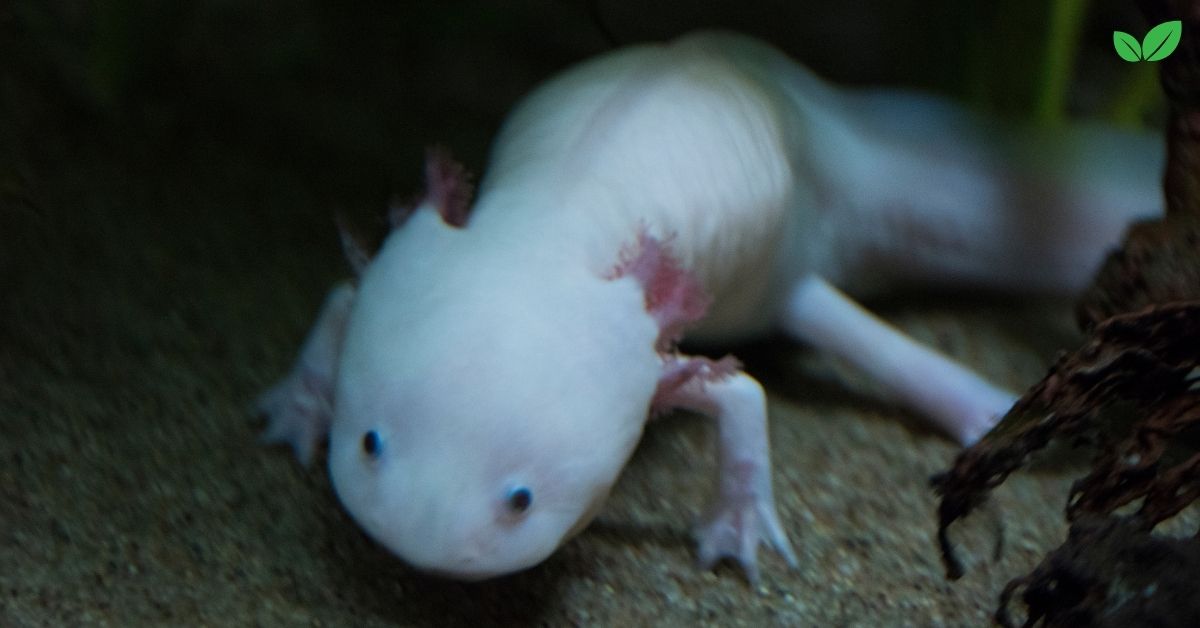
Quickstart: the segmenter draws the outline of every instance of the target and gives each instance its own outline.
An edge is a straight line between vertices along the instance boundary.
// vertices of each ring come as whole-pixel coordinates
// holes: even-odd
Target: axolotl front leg
[[[707,359],[674,355],[665,359],[663,373],[654,402],[655,409],[685,409],[714,418],[718,426],[718,485],[716,499],[709,507],[695,530],[700,564],[707,569],[723,558],[733,558],[739,562],[751,582],[758,580],[756,555],[759,542],[766,541],[794,568],[799,565],[778,516],[773,498],[765,392],[757,381],[740,370],[735,360],[728,358],[715,362]]]
[[[732,357],[718,361],[672,354],[664,357],[663,370],[653,404],[654,410],[686,409],[714,418],[719,428],[717,497],[695,530],[701,566],[708,568],[724,557],[738,560],[751,582],[758,579],[756,555],[759,543],[766,541],[793,567],[799,564],[778,517],[773,497],[765,392],[759,383],[743,371]],[[789,296],[782,320],[784,329],[826,352],[843,359],[872,376],[898,400],[929,417],[963,444],[973,443],[985,434],[1016,400],[1015,394],[998,388],[953,360],[913,340],[866,310],[818,276],[812,274],[798,282]]]
[[[622,252],[622,263],[615,269],[613,278],[629,275],[637,280],[645,291],[647,312],[657,321],[660,331],[657,347],[662,357],[662,369],[651,405],[652,415],[680,408],[710,417],[717,422],[719,443],[717,494],[694,531],[701,566],[707,569],[723,558],[736,559],[752,582],[758,580],[757,551],[760,542],[768,542],[792,568],[799,565],[779,518],[773,498],[766,398],[762,385],[740,369],[740,365],[732,356],[718,360],[680,355],[674,347],[686,327],[704,318],[710,299],[698,280],[681,266],[660,240],[643,231],[634,246]]]
[[[332,417],[333,390],[337,361],[355,291],[349,283],[342,283],[330,291],[290,373],[258,397],[256,404],[257,413],[268,417],[268,424],[261,437],[261,441],[268,444],[290,444],[299,461],[306,466],[311,462],[319,444],[328,434]]]

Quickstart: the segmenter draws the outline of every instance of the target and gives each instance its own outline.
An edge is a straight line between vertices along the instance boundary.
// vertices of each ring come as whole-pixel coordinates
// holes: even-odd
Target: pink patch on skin
[[[425,174],[428,198],[433,202],[439,214],[448,225],[461,228],[466,225],[468,219],[473,189],[468,172],[460,163],[452,159],[448,151],[441,147],[431,147],[426,153]]]
[[[620,255],[620,261],[609,276],[614,279],[625,276],[632,276],[640,282],[645,292],[645,308],[659,324],[660,334],[656,346],[660,351],[669,352],[682,336],[685,328],[703,318],[711,301],[698,279],[681,265],[668,249],[665,243],[650,235],[643,226],[639,231],[636,243],[623,249]]]
[[[425,194],[414,202],[402,202],[394,201],[388,213],[388,221],[392,229],[400,228],[418,207],[427,201],[433,204],[445,224],[458,228],[465,227],[469,216],[473,186],[470,181],[471,177],[465,168],[451,157],[448,150],[440,146],[434,146],[426,149],[425,170]]]

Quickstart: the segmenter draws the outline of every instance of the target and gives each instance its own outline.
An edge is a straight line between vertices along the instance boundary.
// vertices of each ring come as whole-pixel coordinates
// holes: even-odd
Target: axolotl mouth
[[[602,507],[608,492],[607,487],[598,494],[570,528],[556,539],[552,533],[540,534],[540,542],[530,544],[521,542],[525,538],[508,539],[502,530],[513,522],[499,522],[495,525],[453,526],[447,528],[459,528],[463,532],[449,532],[439,538],[431,538],[420,544],[422,549],[414,552],[412,546],[399,547],[394,544],[395,539],[382,538],[372,534],[375,539],[419,571],[438,577],[463,581],[480,581],[519,572],[542,563],[559,547],[585,529],[594,519]]]

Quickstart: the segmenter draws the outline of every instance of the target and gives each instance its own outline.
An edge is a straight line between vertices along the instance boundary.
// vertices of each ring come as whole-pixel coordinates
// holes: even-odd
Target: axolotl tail
[[[1157,217],[1163,213],[1161,179],[1166,149],[1160,136],[1087,123],[1074,123],[1045,128],[986,118],[947,101],[912,93],[869,91],[846,95],[858,119],[859,138],[873,148],[869,179],[859,186],[848,217],[870,210],[875,228],[849,230],[849,249],[858,252],[858,262],[875,269],[873,280],[845,287],[852,292],[869,292],[879,284],[888,287],[895,283],[936,284],[1052,294],[1072,295],[1084,288],[1106,254],[1119,244],[1126,228],[1136,220]]]
[[[1130,222],[1163,214],[1161,180],[1165,151],[1161,135],[1077,122],[1047,127],[981,115],[945,98],[898,89],[854,89],[833,87],[774,48],[744,37],[722,33],[703,33],[680,40],[675,46],[704,51],[725,60],[759,89],[754,94],[770,104],[792,180],[787,231],[775,281],[786,287],[815,274],[853,297],[863,298],[902,288],[937,286],[1070,295],[1083,288],[1109,250],[1117,246]],[[718,293],[717,308],[725,307]]]

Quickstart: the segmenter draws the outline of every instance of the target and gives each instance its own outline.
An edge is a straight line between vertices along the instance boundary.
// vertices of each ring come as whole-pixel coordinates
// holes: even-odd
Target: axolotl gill
[[[471,581],[514,572],[539,563],[593,519],[639,440],[649,415],[682,408],[713,418],[718,428],[716,496],[695,530],[702,565],[733,558],[755,579],[757,547],[766,542],[792,567],[798,562],[773,501],[765,391],[732,357],[715,360],[683,354],[676,345],[684,335],[707,345],[738,342],[779,329],[862,370],[896,400],[965,445],[981,437],[1016,397],[905,335],[859,305],[856,300],[916,284],[1069,294],[1080,289],[1131,220],[1161,214],[1162,138],[1083,124],[1052,132],[999,123],[935,97],[900,91],[833,88],[767,44],[731,33],[698,33],[664,44],[622,48],[567,71],[529,95],[503,126],[473,204],[458,168],[443,155],[432,153],[426,166],[427,193],[410,212],[393,212],[394,227],[373,257],[352,244],[347,251],[360,276],[333,289],[290,374],[261,396],[258,406],[269,419],[264,440],[290,444],[305,464],[328,434],[328,463],[334,489],[346,509],[371,537],[420,570]]]

